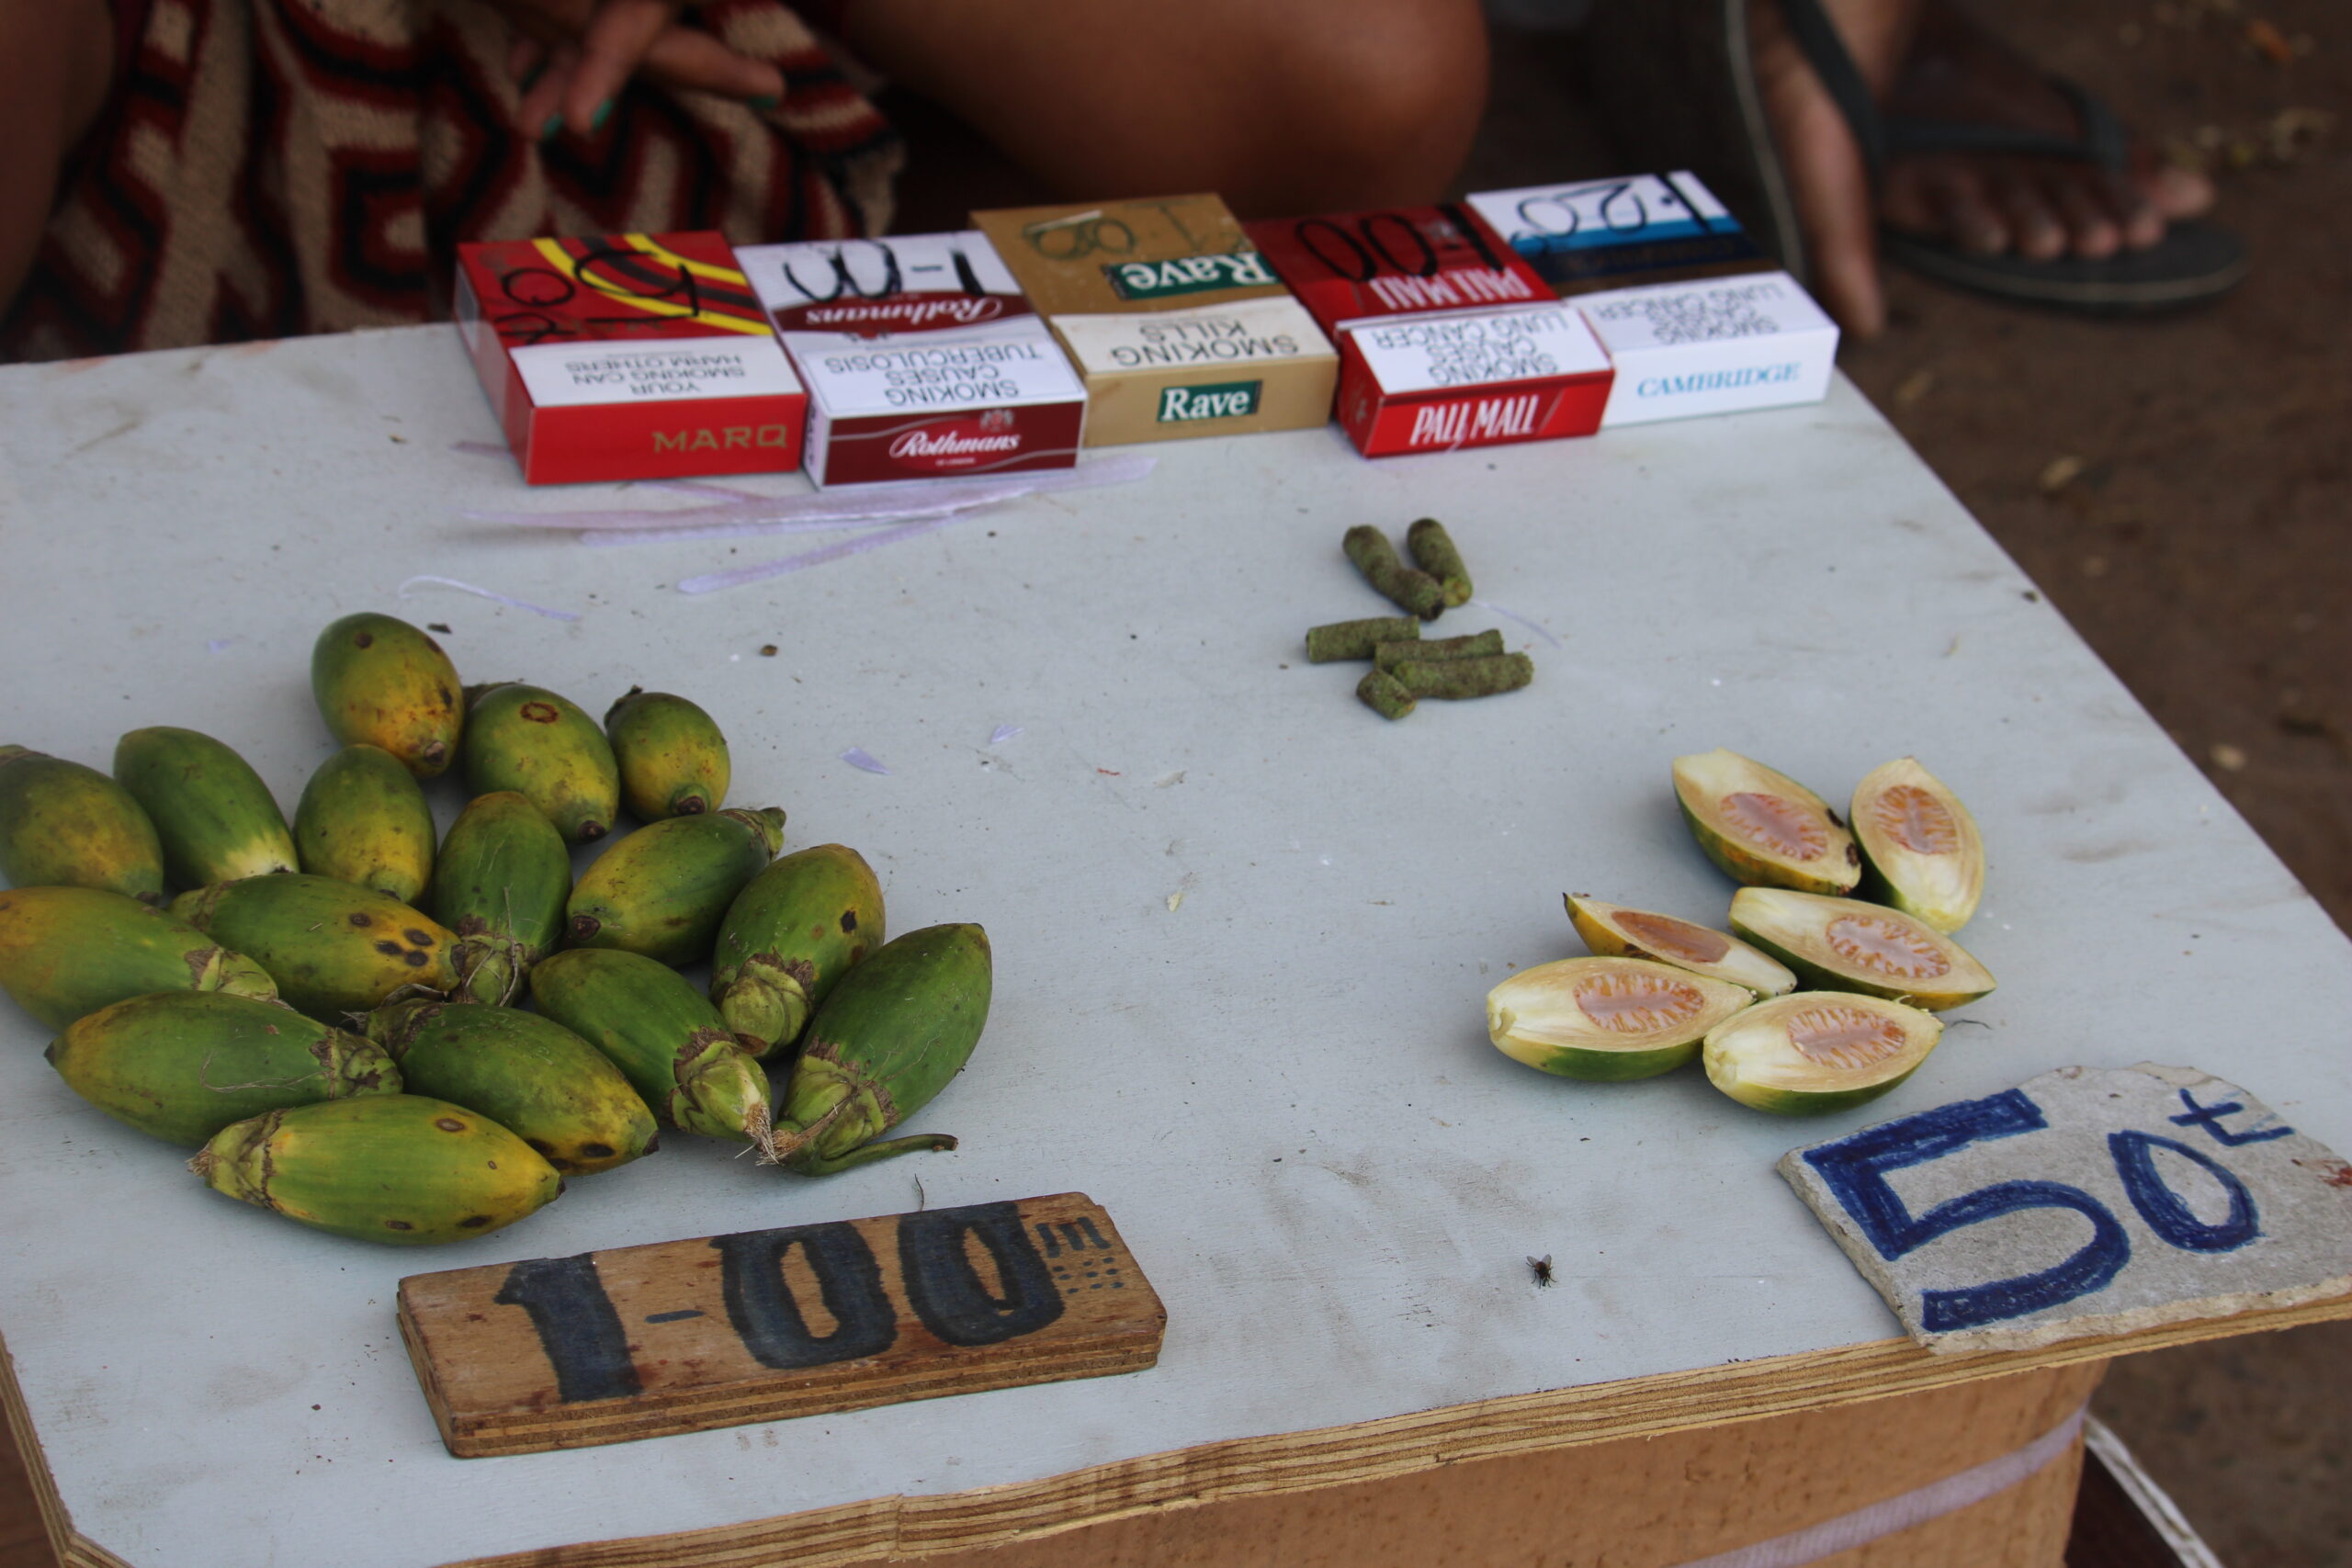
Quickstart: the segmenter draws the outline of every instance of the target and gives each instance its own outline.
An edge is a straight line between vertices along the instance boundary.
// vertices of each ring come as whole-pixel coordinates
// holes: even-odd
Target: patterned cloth
[[[601,131],[540,143],[514,124],[520,89],[503,68],[512,36],[503,19],[477,0],[115,0],[119,51],[115,89],[96,125],[66,169],[36,265],[0,329],[0,360],[49,359],[417,322],[447,316],[457,241],[717,228],[737,242],[820,238],[885,231],[902,148],[795,12],[772,0],[707,0],[689,15],[733,49],[777,66],[788,85],[784,105],[763,115],[731,100],[632,81]]]

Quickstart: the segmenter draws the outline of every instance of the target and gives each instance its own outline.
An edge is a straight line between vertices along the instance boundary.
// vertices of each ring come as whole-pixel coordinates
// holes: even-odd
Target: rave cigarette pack
[[[1609,357],[1576,310],[1560,303],[1540,276],[1476,214],[1457,204],[1251,223],[1246,231],[1340,348],[1338,418],[1361,452],[1374,456],[1589,434],[1599,428],[1614,374]]]
[[[458,247],[457,322],[526,483],[551,483],[782,471],[798,467],[808,398],[723,237],[714,231],[468,243]]]
[[[1472,195],[1466,203],[1499,232],[1514,253],[1577,309],[1610,352],[1618,372],[1603,426],[1813,402],[1825,397],[1838,331],[1797,282],[1766,257],[1731,213],[1690,173],[1679,171]]]
[[[1195,195],[1158,199],[987,211],[973,216],[1077,366],[1091,399],[1085,444],[1094,446],[1191,436],[1315,427],[1329,421],[1339,365],[1335,351],[1216,196]]]
[[[983,233],[969,232],[741,247],[736,256],[810,393],[805,466],[819,486],[1069,468],[1076,462],[1087,410],[1086,389]]]

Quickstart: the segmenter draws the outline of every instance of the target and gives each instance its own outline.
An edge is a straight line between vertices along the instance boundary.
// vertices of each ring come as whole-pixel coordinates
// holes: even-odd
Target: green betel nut
[[[31,1015],[55,1029],[117,1002],[165,991],[220,992],[267,1000],[277,998],[275,981],[254,961],[216,942],[197,926],[117,893],[85,886],[35,886],[0,892],[0,987]]]
[[[785,1092],[770,1158],[803,1174],[826,1174],[913,1150],[954,1148],[957,1140],[945,1134],[921,1134],[873,1142],[929,1101],[964,1067],[984,1028],[992,993],[992,958],[987,935],[977,924],[928,927],[895,939],[850,972],[811,1020]]]
[[[786,814],[778,807],[673,818],[640,829],[613,844],[581,877],[568,902],[568,941],[575,947],[615,948],[679,965],[707,959],[730,905],[747,884],[770,863],[781,844]]]
[[[282,1000],[313,1017],[333,1021],[346,1012],[365,1012],[408,986],[446,992],[456,981],[449,959],[455,937],[419,910],[379,893],[303,873],[249,877],[182,895],[169,911],[261,965],[277,982]]]
[[[13,745],[0,746],[0,874],[17,887],[74,886],[108,890],[159,906],[164,899],[164,879],[162,845],[148,814],[119,784],[95,769]]]
[[[421,629],[390,615],[365,613],[342,617],[322,630],[312,650],[311,682],[314,697],[330,733],[344,745],[368,743],[388,751],[418,779],[438,776],[457,758],[464,717],[462,687],[453,663],[436,642]]]
[[[402,1245],[438,1243],[487,1234],[530,1214],[560,1195],[563,1181],[549,1163],[493,1119],[424,1095],[392,1094],[328,1101],[266,1112],[222,1129],[188,1164],[215,1190],[305,1224],[353,1238]]]
[[[1377,648],[1384,643],[1419,641],[1419,623],[1412,617],[1375,617],[1331,624],[1311,627],[1305,637],[1308,661],[1317,663],[1374,658]]]
[[[386,1004],[368,1016],[366,1032],[398,1062],[407,1090],[467,1107],[507,1127],[564,1175],[606,1170],[654,1150],[659,1125],[625,1075],[590,1043],[554,1021],[517,1009],[411,1000]]]
[[[723,734],[707,712],[684,697],[634,688],[609,708],[604,725],[618,765],[623,805],[642,822],[652,823],[673,817],[715,812],[723,805],[730,779],[729,752]]]
[[[1490,657],[1400,662],[1389,672],[1397,682],[1415,696],[1455,700],[1481,697],[1523,688],[1532,682],[1532,662],[1523,652]]]
[[[1371,525],[1360,525],[1350,528],[1343,537],[1343,550],[1374,589],[1421,620],[1434,620],[1444,609],[1443,591],[1435,578],[1402,564],[1385,535]]]
[[[473,795],[510,790],[523,794],[547,816],[567,840],[576,843],[600,839],[610,831],[620,804],[619,769],[605,734],[583,710],[554,692],[516,682],[471,689],[462,747],[466,781]]]
[[[457,935],[450,961],[465,998],[497,1006],[511,999],[531,965],[560,943],[572,881],[570,852],[560,834],[541,811],[519,792],[504,791],[479,796],[468,805],[443,840],[423,908]]]
[[[256,772],[235,750],[208,735],[170,726],[128,731],[119,740],[114,758],[114,777],[141,807],[158,833],[169,881],[184,888],[297,869],[298,854],[283,814]]]
[[[293,831],[302,871],[369,888],[406,903],[417,900],[430,879],[436,837],[433,816],[415,776],[391,753],[375,745],[356,742],[330,756],[311,777],[298,803]]]
[[[1373,653],[1376,668],[1388,672],[1406,662],[1501,656],[1506,651],[1500,631],[1492,629],[1478,634],[1448,638],[1379,643]]]
[[[886,941],[883,897],[876,877],[863,857],[844,845],[814,846],[776,861],[746,886],[728,911],[713,953],[710,995],[728,1024],[745,1043],[763,1057],[788,1047],[798,1038],[808,1017],[849,971]]]
[[[1419,569],[1440,581],[1445,605],[1455,608],[1468,602],[1474,592],[1470,578],[1457,549],[1442,524],[1432,518],[1422,518],[1410,525],[1407,536],[1408,548]]]
[[[673,969],[639,954],[612,950],[573,949],[554,954],[533,967],[529,976],[532,998],[541,1013],[583,1038],[618,1067],[655,1115],[688,1133],[769,1147],[770,1085],[757,1060],[739,1043],[710,1002]]]
[[[1391,721],[1403,718],[1414,711],[1416,701],[1414,694],[1390,674],[1376,669],[1367,672],[1358,683],[1355,694],[1363,704]]]
[[[157,1138],[187,1146],[198,1146],[232,1123],[277,1109],[347,1097],[398,1093],[402,1077],[383,1047],[352,1033],[300,1017],[277,1003],[223,994],[175,991],[126,999],[74,1021],[48,1047],[47,1057],[71,1089],[103,1112]]]

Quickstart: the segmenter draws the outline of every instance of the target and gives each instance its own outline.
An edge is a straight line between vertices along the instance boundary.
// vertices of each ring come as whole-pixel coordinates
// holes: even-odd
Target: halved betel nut
[[[1727,874],[1744,885],[1783,887],[1825,894],[1844,894],[1856,887],[1861,874],[1860,855],[1851,837],[1822,798],[1787,776],[1739,754],[1721,750],[1677,758],[1671,768],[1678,802],[1702,850]]]
[[[1744,888],[1733,899],[1729,918],[1734,931],[1790,967],[1808,986],[1887,998],[1931,1011],[1946,1010],[1973,1001],[1995,990],[1996,982],[1988,970],[1955,941],[1918,919],[1894,908],[1854,900],[1770,888]]]
[[[1487,1000],[1488,1033],[1497,1047],[1514,1059],[1556,1076],[1596,1081],[1625,1080],[1666,1073],[1691,1060],[1707,1031],[1755,1002],[1754,995],[1744,987],[1643,959],[1600,956],[1555,961],[1522,971],[1493,988]]]
[[[1876,768],[1858,784],[1851,804],[1850,823],[1864,859],[1866,891],[1945,933],[1959,931],[1973,914],[1984,891],[1985,859],[1982,837],[1971,814],[1951,791],[1913,758],[1905,757]]]
[[[1790,970],[1762,952],[1725,933],[1668,915],[1614,905],[1588,896],[1569,894],[1563,897],[1572,924],[1595,954],[1650,959],[1713,979],[1741,986],[1758,997],[1772,997],[1794,990],[1798,981]]]
[[[1806,991],[1781,997],[1747,1009],[1708,1032],[1702,1046],[1703,1066],[1710,1081],[1726,1095],[1752,1108],[1784,1114],[1813,1114],[1844,1110],[1879,1097],[1905,1080],[1926,1058],[1940,1038],[1942,1022],[1926,1011],[1882,998],[1831,991]]]

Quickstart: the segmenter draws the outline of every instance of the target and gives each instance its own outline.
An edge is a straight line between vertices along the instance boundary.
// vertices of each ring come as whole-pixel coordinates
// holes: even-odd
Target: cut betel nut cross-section
[[[1814,893],[1842,894],[1855,889],[1861,874],[1861,859],[1852,838],[1822,798],[1791,778],[1739,754],[1723,749],[1675,759],[1671,771],[1678,803],[1702,850],[1727,874],[1745,886],[1786,887]]]
[[[1973,816],[1951,791],[1914,759],[1906,756],[1876,768],[1860,783],[1852,797],[1850,821],[1864,861],[1864,891],[1947,933],[1960,930],[1974,913],[1984,888],[1985,859],[1983,840]]]
[[[1497,1047],[1513,1059],[1556,1076],[1600,1082],[1645,1077],[1670,1071],[1692,1059],[1707,1032],[1756,1000],[1748,989],[1639,958],[1589,957],[1556,961],[1533,967],[1505,980],[1489,993],[1487,1005],[1489,1037]]]
[[[1932,1011],[1946,1010],[1973,1001],[1996,989],[1995,977],[1956,941],[1901,910],[1853,900],[1776,888],[1744,888],[1733,898],[1729,919],[1734,931],[1789,966],[1807,986],[1887,998]]]
[[[1703,1067],[1712,1084],[1732,1098],[1755,1109],[1784,1114],[1810,1114],[1845,1110],[1887,1093],[1917,1068],[1939,1040],[1943,1024],[1930,1013],[1885,998],[1831,991],[1804,991],[1772,999],[1744,1010],[1710,1032],[1703,1042]]]
[[[1650,959],[1700,976],[1742,987],[1761,998],[1794,990],[1798,980],[1791,971],[1763,952],[1725,933],[1671,916],[1614,905],[1585,895],[1568,894],[1563,897],[1570,920],[1592,952],[1598,955]]]

